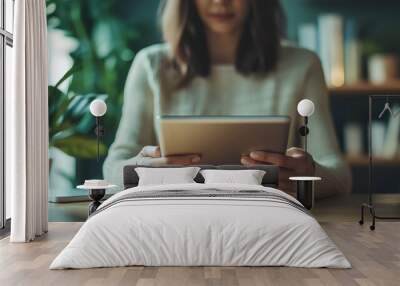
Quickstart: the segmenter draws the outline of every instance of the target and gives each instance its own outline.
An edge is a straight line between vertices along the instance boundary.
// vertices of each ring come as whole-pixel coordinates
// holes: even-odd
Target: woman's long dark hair
[[[187,83],[192,78],[196,76],[207,77],[210,73],[211,67],[211,63],[205,30],[193,0],[165,0],[161,2],[160,10],[162,14],[162,30],[165,41],[170,45],[172,54],[172,60],[181,73],[183,82]],[[241,37],[237,51],[235,63],[236,70],[245,75],[254,74],[266,74],[275,69],[278,60],[281,36],[285,33],[286,26],[285,25],[286,20],[279,0],[248,0],[250,7],[249,11]]]

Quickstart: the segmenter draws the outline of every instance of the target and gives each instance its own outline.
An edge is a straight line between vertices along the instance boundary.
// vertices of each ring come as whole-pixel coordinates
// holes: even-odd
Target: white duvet
[[[89,218],[72,240],[51,264],[50,269],[106,267],[112,267],[134,265],[157,266],[277,266],[351,268],[350,264],[314,218],[291,205],[251,198],[161,198],[127,201],[111,204],[123,196],[135,192],[174,190],[203,190],[207,188],[216,188],[220,190],[234,191],[250,189],[263,191],[283,196],[298,203],[295,199],[276,189],[259,186],[220,184],[182,184],[174,185],[135,187],[116,194],[101,205],[104,210]]]

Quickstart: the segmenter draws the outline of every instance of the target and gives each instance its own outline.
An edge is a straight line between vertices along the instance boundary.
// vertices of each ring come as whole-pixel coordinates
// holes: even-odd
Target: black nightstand
[[[88,194],[89,198],[93,201],[89,204],[88,209],[88,214],[89,216],[96,211],[99,206],[101,205],[101,201],[104,197],[106,193],[106,189],[117,187],[116,185],[93,186],[90,185],[81,185],[76,187],[79,189],[84,189],[88,191]]]
[[[308,177],[305,176],[301,177],[290,177],[289,179],[292,181],[296,181],[297,185],[297,200],[303,204],[306,209],[310,210],[313,208],[314,204],[314,185],[316,181],[320,181],[322,179],[319,177]]]

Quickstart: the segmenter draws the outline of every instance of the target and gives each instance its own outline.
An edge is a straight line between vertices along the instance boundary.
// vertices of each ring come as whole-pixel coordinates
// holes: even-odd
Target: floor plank
[[[80,228],[81,223],[50,223],[49,233],[29,244],[10,244],[7,238],[0,241],[0,285],[4,286],[31,285],[54,285],[58,286],[67,285],[125,285],[148,286],[179,286],[183,285],[204,286],[218,286],[222,285],[233,286],[299,285],[310,286],[326,285],[371,286],[383,286],[399,285],[398,276],[400,269],[400,222],[380,222],[376,231],[371,232],[367,225],[361,226],[353,222],[322,223],[323,227],[332,239],[346,255],[354,267],[348,270],[334,269],[315,269],[272,267],[131,267],[76,270],[62,270],[52,271],[48,270],[50,263]]]

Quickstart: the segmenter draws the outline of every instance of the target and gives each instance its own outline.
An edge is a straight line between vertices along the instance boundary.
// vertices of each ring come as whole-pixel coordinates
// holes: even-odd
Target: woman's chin
[[[226,23],[219,23],[213,25],[210,30],[214,33],[217,34],[230,34],[234,33],[237,29],[234,25]]]

